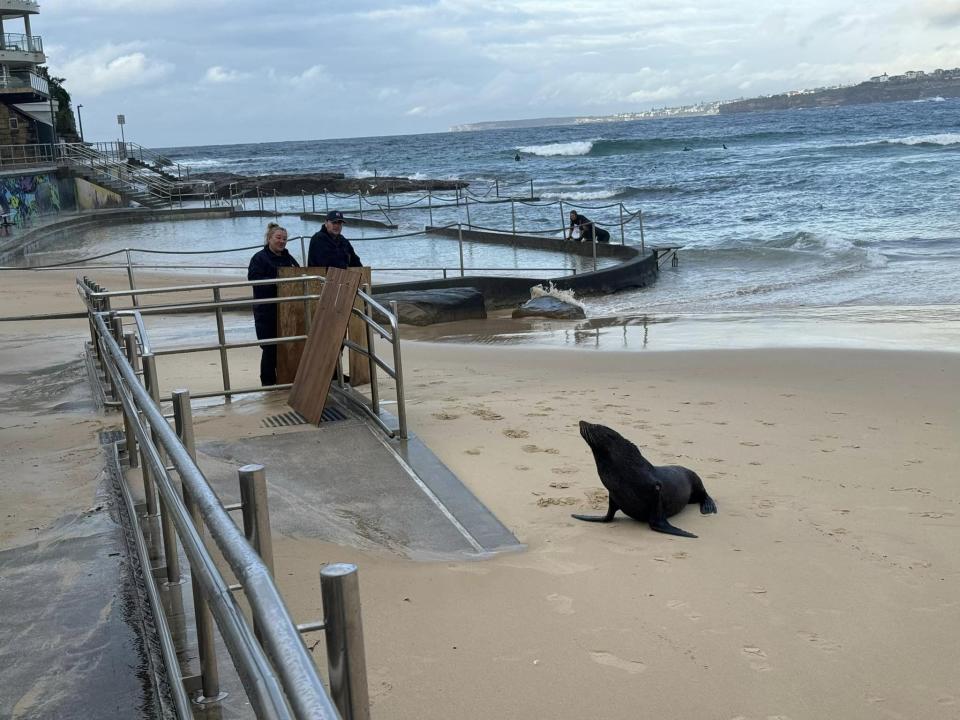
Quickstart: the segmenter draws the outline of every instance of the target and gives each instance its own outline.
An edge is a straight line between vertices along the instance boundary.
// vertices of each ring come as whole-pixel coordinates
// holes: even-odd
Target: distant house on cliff
[[[868,81],[877,83],[882,82],[886,82],[890,79],[886,72],[881,75],[872,77]]]
[[[55,109],[47,79],[38,72],[38,67],[46,61],[41,37],[31,33],[31,16],[39,13],[39,4],[33,0],[0,0],[0,145],[26,145],[52,143],[55,138],[53,119]],[[11,32],[10,23],[22,23],[22,32]]]

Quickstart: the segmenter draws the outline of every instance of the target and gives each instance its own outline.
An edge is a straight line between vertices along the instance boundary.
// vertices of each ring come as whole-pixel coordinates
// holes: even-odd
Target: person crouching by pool
[[[324,225],[311,239],[308,254],[308,266],[313,267],[332,267],[344,269],[351,267],[361,267],[362,263],[351,244],[341,233],[344,222],[344,217],[341,211],[332,210],[327,213]]]
[[[580,241],[595,242],[609,242],[610,237],[609,232],[602,228],[596,227],[594,223],[585,216],[579,214],[575,211],[570,211],[570,224],[568,236],[567,240],[573,240],[573,233],[575,228],[579,229]]]
[[[286,249],[288,231],[276,223],[270,223],[267,227],[265,238],[265,246],[252,257],[249,264],[247,280],[277,279],[279,267],[299,267],[298,263]],[[278,304],[253,305],[256,335],[259,340],[276,339],[278,332]],[[277,346],[273,344],[261,345],[262,353],[260,371],[260,379],[263,386],[275,385],[277,380]],[[278,294],[277,286],[273,284],[253,285],[253,295],[255,299],[277,298]]]

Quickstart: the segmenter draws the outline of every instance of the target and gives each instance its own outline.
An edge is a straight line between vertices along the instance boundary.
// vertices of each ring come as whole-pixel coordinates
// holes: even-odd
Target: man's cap
[[[327,221],[343,221],[344,217],[342,212],[337,210],[332,210],[327,213],[326,218]]]

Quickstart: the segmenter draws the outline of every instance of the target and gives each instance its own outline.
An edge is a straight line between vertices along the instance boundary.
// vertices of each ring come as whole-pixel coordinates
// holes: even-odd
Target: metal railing
[[[0,36],[0,51],[14,51],[36,53],[43,53],[42,37],[23,34],[9,33],[2,33]]]
[[[12,89],[29,88],[43,94],[49,95],[49,84],[47,79],[29,71],[16,71],[12,72],[4,65],[0,67],[0,89]]]
[[[29,144],[27,145],[0,145],[0,168],[6,168],[31,167],[39,165],[56,164],[56,155],[53,144]]]
[[[140,316],[135,317],[137,330],[125,331],[122,316],[110,308],[110,295],[87,279],[78,279],[78,289],[88,309],[92,346],[103,370],[110,403],[122,410],[126,440],[116,446],[131,467],[142,468],[144,505],[136,506],[125,481],[119,479],[127,513],[136,530],[135,543],[160,639],[160,649],[170,680],[174,705],[181,720],[191,718],[189,693],[199,693],[193,702],[206,703],[222,701],[211,617],[216,624],[256,716],[281,720],[306,718],[367,720],[369,714],[356,567],[342,564],[329,565],[320,572],[324,620],[297,625],[291,617],[273,579],[264,467],[250,465],[239,469],[242,503],[225,507],[196,463],[189,391],[177,390],[172,394],[174,430],[161,410],[155,350],[150,344]],[[178,542],[190,565],[201,674],[183,676],[176,656],[179,650],[167,622],[153,574],[167,577],[163,592],[178,592],[181,579]],[[300,634],[322,629],[326,632],[330,686],[337,708],[325,691]],[[145,539],[139,528],[141,520],[151,526],[150,538],[162,537],[163,568],[153,568]],[[224,578],[203,537],[207,532],[239,583],[232,585]],[[232,592],[243,591],[251,611],[249,623]],[[243,509],[243,533],[227,513],[235,509]],[[173,476],[179,477],[182,493]]]
[[[223,389],[194,393],[194,398],[225,397],[291,387],[290,383],[264,387],[233,388],[227,351],[233,349],[304,342],[307,335],[288,336],[271,339],[227,341],[223,314],[225,310],[238,310],[258,305],[311,302],[319,299],[319,295],[303,293],[299,295],[274,298],[223,299],[223,292],[265,285],[275,285],[313,281],[326,282],[322,276],[305,275],[292,278],[229,282],[137,289],[131,275],[129,290],[109,291],[94,284],[88,278],[78,279],[77,289],[90,309],[106,303],[114,317],[131,318],[138,328],[142,346],[149,348],[152,357],[219,351]],[[366,348],[349,339],[344,339],[344,346],[364,357],[369,365],[370,377],[370,398],[366,397],[340,381],[338,387],[344,397],[362,412],[388,436],[406,439],[408,435],[397,304],[393,301],[388,309],[374,299],[368,289],[357,291],[364,308],[352,308],[352,314],[365,324]],[[185,311],[211,313],[215,316],[218,342],[174,347],[161,350],[153,347],[146,332],[144,318]],[[397,418],[397,427],[388,426],[381,417],[381,404],[378,369],[394,381]],[[211,292],[211,301],[173,303],[145,306],[140,301],[146,297],[199,292]],[[390,357],[386,359],[376,353],[374,342],[376,336],[390,344]],[[125,297],[131,298],[131,306],[119,306],[117,301]],[[384,318],[389,329],[383,326],[375,313]]]

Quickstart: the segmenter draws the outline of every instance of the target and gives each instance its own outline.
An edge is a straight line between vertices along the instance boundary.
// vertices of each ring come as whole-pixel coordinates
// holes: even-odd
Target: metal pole
[[[394,367],[397,407],[400,439],[408,439],[405,404],[405,395],[402,366],[399,330],[399,321],[395,320],[396,325],[392,326],[394,362]],[[392,314],[395,319],[399,317],[397,301],[391,301],[390,305]]]
[[[273,576],[274,567],[266,481],[264,465],[250,464],[239,468],[239,478],[241,497],[243,508],[243,524],[245,536]]]
[[[324,188],[324,196],[325,212],[329,212],[329,208],[328,195],[326,188]]]
[[[136,283],[134,277],[134,273],[131,258],[131,253],[130,249],[125,249],[126,262],[128,278],[130,290],[136,290]],[[139,307],[139,297],[135,294],[131,294],[133,307]]]
[[[360,190],[358,190],[358,198],[359,216],[361,220],[363,219],[362,196],[362,194]]]
[[[139,459],[137,453],[137,443],[131,420],[125,420],[126,443],[129,465],[131,468],[138,467],[139,463]],[[124,334],[124,347],[127,360],[131,367],[136,371],[139,365],[137,354],[136,336],[135,332],[131,330]]]
[[[275,215],[279,215],[278,210],[277,191],[275,188],[273,192],[274,206],[275,210],[274,213]]]
[[[472,227],[470,216],[469,199],[468,194],[465,198],[465,204],[466,214],[468,229],[471,229]]]
[[[344,720],[369,720],[369,702],[357,567],[353,564],[335,563],[327,566],[320,571],[321,590],[327,651],[329,680],[332,698]]]
[[[224,391],[229,391],[231,388],[228,362],[225,337],[225,331],[222,308],[218,306],[215,311],[217,327],[223,386]],[[221,300],[220,288],[214,288],[213,293],[214,301],[219,304]],[[227,393],[226,398],[227,403],[231,401],[231,396]]]
[[[495,194],[498,199],[500,197],[499,192],[499,181],[497,177],[495,180]]]
[[[516,224],[515,203],[512,197],[510,201],[511,203],[512,227],[512,234],[516,237]]]
[[[640,229],[641,239],[641,254],[645,254],[645,243],[643,222],[642,209],[638,211],[638,216]]]
[[[147,517],[154,518],[159,514],[156,491],[152,473],[144,445],[140,444],[141,473],[147,513]],[[148,355],[140,356],[134,353],[132,367],[133,371],[137,372],[139,363],[138,360],[142,359],[143,371],[143,382],[145,387],[149,388],[149,369],[147,361]]]
[[[597,230],[596,225],[593,225],[592,240],[593,269],[595,272],[597,269],[597,239],[596,232]]]
[[[390,185],[388,182],[386,189],[386,201],[388,210],[392,209],[391,208],[390,203]]]
[[[316,194],[312,192],[311,196],[312,212],[316,214]]]
[[[377,365],[374,359],[374,333],[372,327],[369,322],[364,322],[366,331],[370,378],[370,395],[371,407],[375,415],[379,417],[380,411],[379,390],[377,372]],[[373,313],[372,308],[369,303],[365,301],[364,311],[367,316],[373,317]],[[371,289],[368,283],[362,289],[367,296],[371,295]]]
[[[302,187],[300,191],[301,193],[302,206],[302,210],[305,214],[306,212],[305,199],[305,194]]]
[[[622,201],[619,205],[620,226],[621,234],[621,245],[625,245],[624,223],[623,216],[624,207]]]
[[[563,201],[559,199],[559,205],[561,217],[561,231],[563,234],[563,238],[566,239],[567,237],[567,224],[566,217],[563,206]]]
[[[434,224],[432,212],[432,191],[428,188],[428,205],[430,225],[431,227]]]
[[[300,235],[299,239],[301,250],[301,258],[303,267],[308,267],[307,259],[307,255],[305,247],[304,237]]]
[[[534,201],[534,193],[533,180],[531,177],[530,182],[530,199]]]
[[[462,225],[458,222],[458,236],[459,254],[460,272],[460,276],[463,277],[464,275],[463,247]]]
[[[159,509],[167,582],[171,584],[177,584],[182,581],[180,572],[177,540],[173,524],[172,513],[168,510],[161,494],[159,498]],[[150,353],[143,356],[144,368],[144,375],[150,395],[159,410],[160,400],[158,376],[155,356]],[[164,453],[155,428],[151,427],[154,444],[157,448],[163,463],[166,464],[166,453]],[[158,485],[160,480],[156,478]]]
[[[222,700],[227,693],[220,693],[214,631],[212,617],[201,587],[190,568],[198,649],[201,672],[202,696],[197,701],[201,703],[208,703]],[[174,417],[176,433],[192,459],[196,459],[195,442],[189,391],[181,388],[172,392]],[[182,486],[183,499],[197,533],[202,538],[204,534],[204,525],[199,508],[192,498],[186,485]]]

